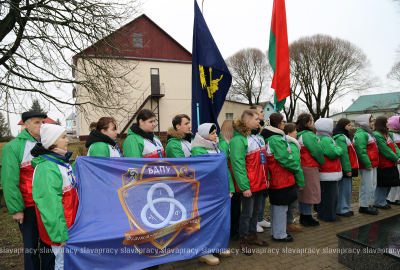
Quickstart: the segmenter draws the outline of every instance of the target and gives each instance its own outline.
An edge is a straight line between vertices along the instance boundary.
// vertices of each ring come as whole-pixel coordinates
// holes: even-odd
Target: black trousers
[[[330,222],[334,221],[336,218],[336,209],[338,201],[338,181],[320,181],[321,191],[321,202],[318,206],[318,218],[324,220],[322,221]]]
[[[51,246],[46,244],[41,240],[39,240],[39,234],[37,222],[27,222],[19,225],[19,227],[23,237],[24,251],[24,270],[54,270],[55,261],[55,257],[52,251]],[[39,241],[40,242],[40,246],[38,250]],[[40,254],[40,260],[39,257],[39,252]]]
[[[241,197],[240,193],[233,193],[233,195],[231,199],[231,225],[230,236],[232,237],[239,236],[239,223],[241,208]]]

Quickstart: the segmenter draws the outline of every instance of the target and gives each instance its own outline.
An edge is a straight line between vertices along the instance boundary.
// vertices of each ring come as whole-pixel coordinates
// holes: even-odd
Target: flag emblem
[[[204,71],[204,67],[201,65],[199,65],[200,79],[202,89],[206,89],[208,93],[208,97],[212,100],[212,103],[214,103],[213,97],[214,99],[214,94],[218,89],[218,85],[219,81],[221,81],[223,77],[223,75],[218,79],[212,79],[212,69],[210,66],[209,71],[209,79],[210,83],[209,86],[207,84],[206,75]]]

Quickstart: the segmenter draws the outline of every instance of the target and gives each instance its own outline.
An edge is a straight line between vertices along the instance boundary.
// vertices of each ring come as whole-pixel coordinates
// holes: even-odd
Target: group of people
[[[190,117],[184,114],[175,115],[169,129],[165,150],[159,138],[153,132],[157,119],[151,110],[143,109],[138,113],[136,122],[130,127],[121,152],[116,140],[118,133],[116,120],[112,117],[103,117],[90,125],[91,132],[86,142],[87,156],[150,158],[178,158],[225,152],[229,186],[229,195],[231,199],[231,239],[240,238],[240,249],[246,255],[253,255],[250,245],[269,246],[267,242],[258,238],[257,232],[262,232],[264,227],[270,227],[273,241],[292,242],[293,238],[289,232],[302,231],[302,227],[296,224],[294,215],[297,205],[300,213],[300,223],[304,226],[318,226],[319,222],[312,217],[312,204],[317,212],[317,218],[326,222],[340,221],[340,216],[349,217],[355,214],[350,209],[350,200],[352,192],[352,177],[362,174],[359,196],[359,213],[377,215],[379,209],[390,210],[390,204],[399,205],[400,185],[398,166],[400,159],[400,116],[387,117],[381,116],[374,120],[371,114],[360,115],[355,122],[359,127],[352,138],[350,121],[345,118],[340,119],[335,127],[332,119],[322,118],[315,122],[310,114],[302,113],[295,123],[286,123],[281,113],[273,113],[266,120],[262,107],[257,105],[245,111],[236,120],[225,120],[218,135],[216,123],[205,123],[199,126],[196,134],[191,133]],[[42,269],[63,269],[63,248],[68,238],[68,229],[74,222],[79,202],[77,194],[77,182],[69,159],[72,153],[67,150],[68,142],[65,128],[57,125],[44,124],[45,114],[38,112],[26,112],[22,116],[26,129],[3,148],[1,180],[8,209],[18,223],[22,234],[25,250],[36,249],[40,240],[40,263],[38,252],[28,252],[24,253],[25,269]],[[220,264],[217,256],[209,254],[199,257],[200,261],[212,265]],[[263,218],[267,197],[270,201],[270,223]],[[230,257],[230,251],[218,253],[222,257]]]

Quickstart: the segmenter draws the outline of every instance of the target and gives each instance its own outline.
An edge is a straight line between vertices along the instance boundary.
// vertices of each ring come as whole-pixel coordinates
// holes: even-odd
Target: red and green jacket
[[[320,136],[320,142],[323,153],[324,154],[325,162],[320,168],[319,176],[321,181],[338,181],[343,177],[342,169],[340,161],[340,156],[344,154],[342,148],[338,147],[333,139],[325,136]]]
[[[146,158],[159,158],[158,151],[156,150],[160,150],[165,158],[165,151],[159,138],[154,134],[154,141],[152,142],[135,133],[129,128],[126,140],[124,141],[123,148],[125,157]]]
[[[165,151],[168,158],[172,158],[189,157],[191,156],[191,142],[185,140],[185,134],[181,132],[177,131],[172,127],[168,129],[168,134],[170,137],[168,140]]]
[[[109,157],[121,157],[121,156],[117,148],[107,143],[103,142],[94,142],[89,148],[87,154],[87,156]]]
[[[387,168],[395,166],[397,166],[397,162],[400,156],[400,152],[396,144],[395,144],[390,135],[386,140],[384,137],[380,132],[375,131],[374,134],[378,147],[379,155],[379,163],[378,168],[383,169],[383,168]]]
[[[318,137],[310,130],[303,130],[297,134],[297,138],[299,143],[301,147],[300,151],[301,153],[301,165],[308,167],[319,167],[325,164],[325,160],[324,155],[321,148]]]
[[[364,169],[372,167],[375,167],[379,165],[379,151],[374,137],[365,130],[361,128],[358,128],[354,135],[354,145],[357,156],[360,162],[359,165],[359,169]]]
[[[400,135],[398,133],[390,132],[389,133],[393,139],[395,144],[396,144],[397,148],[399,148],[400,150]]]
[[[76,182],[71,166],[60,159],[50,155],[46,155],[68,166],[68,168],[46,159],[41,155],[32,160],[32,165],[35,169],[33,177],[33,198],[36,205],[36,213],[38,221],[38,227],[41,240],[47,244],[57,246],[61,243],[68,240],[68,230],[74,223],[79,203],[77,189],[72,186],[73,178]]]
[[[354,146],[354,145],[351,141],[346,135],[342,134],[338,134],[333,137],[336,143],[343,151],[343,155],[340,156],[340,160],[343,171],[346,173],[352,172],[352,169],[357,169],[359,168],[359,164],[356,152]]]
[[[305,182],[304,175],[303,171],[301,167],[300,146],[296,139],[289,136],[286,136],[286,138],[289,144],[291,150],[291,154],[294,160],[300,165],[300,169],[299,172],[295,173],[294,174],[295,179],[296,183],[299,187],[303,187],[305,186]]]
[[[268,174],[268,169],[267,164],[261,164],[260,151],[264,152],[265,157],[266,155],[266,148],[264,140],[260,135],[251,135],[251,129],[238,117],[234,122],[234,136],[229,144],[230,148],[230,158],[236,192],[242,192],[250,189],[251,192],[255,192],[263,190],[267,188]]]
[[[7,207],[10,213],[14,214],[22,211],[26,208],[35,206],[32,196],[32,180],[34,169],[31,164],[31,161],[33,157],[30,152],[37,142],[28,132],[26,129],[19,133],[16,138],[4,146],[1,155],[2,166],[1,173],[1,182]]]
[[[294,174],[298,173],[301,168],[300,164],[292,157],[291,150],[290,146],[283,136],[278,134],[270,136],[266,139],[267,149],[267,158],[268,170],[270,177],[270,184],[269,189],[282,189],[293,185],[297,182],[295,182]]]

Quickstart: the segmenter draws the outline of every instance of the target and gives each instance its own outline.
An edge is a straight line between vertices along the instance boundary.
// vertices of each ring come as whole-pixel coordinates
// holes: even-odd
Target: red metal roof
[[[45,119],[45,123],[52,124],[56,124],[57,122],[52,119],[48,117]],[[20,122],[19,121],[18,125],[24,125],[24,123],[21,119]]]
[[[117,39],[117,43],[112,42],[118,47],[123,55],[118,55],[117,57],[121,57],[128,59],[156,60],[173,61],[183,61],[191,62],[192,58],[191,53],[174,39],[154,22],[144,14],[143,14],[119,29],[114,33],[118,33],[114,36],[109,36],[101,40],[100,41],[84,50],[85,54],[89,55],[93,57],[95,53],[95,47],[102,45],[103,41],[108,39],[112,40]],[[138,33],[142,34],[142,41],[143,47],[139,48],[137,47],[133,47],[133,33]],[[75,58],[79,57],[79,53],[73,57]]]

